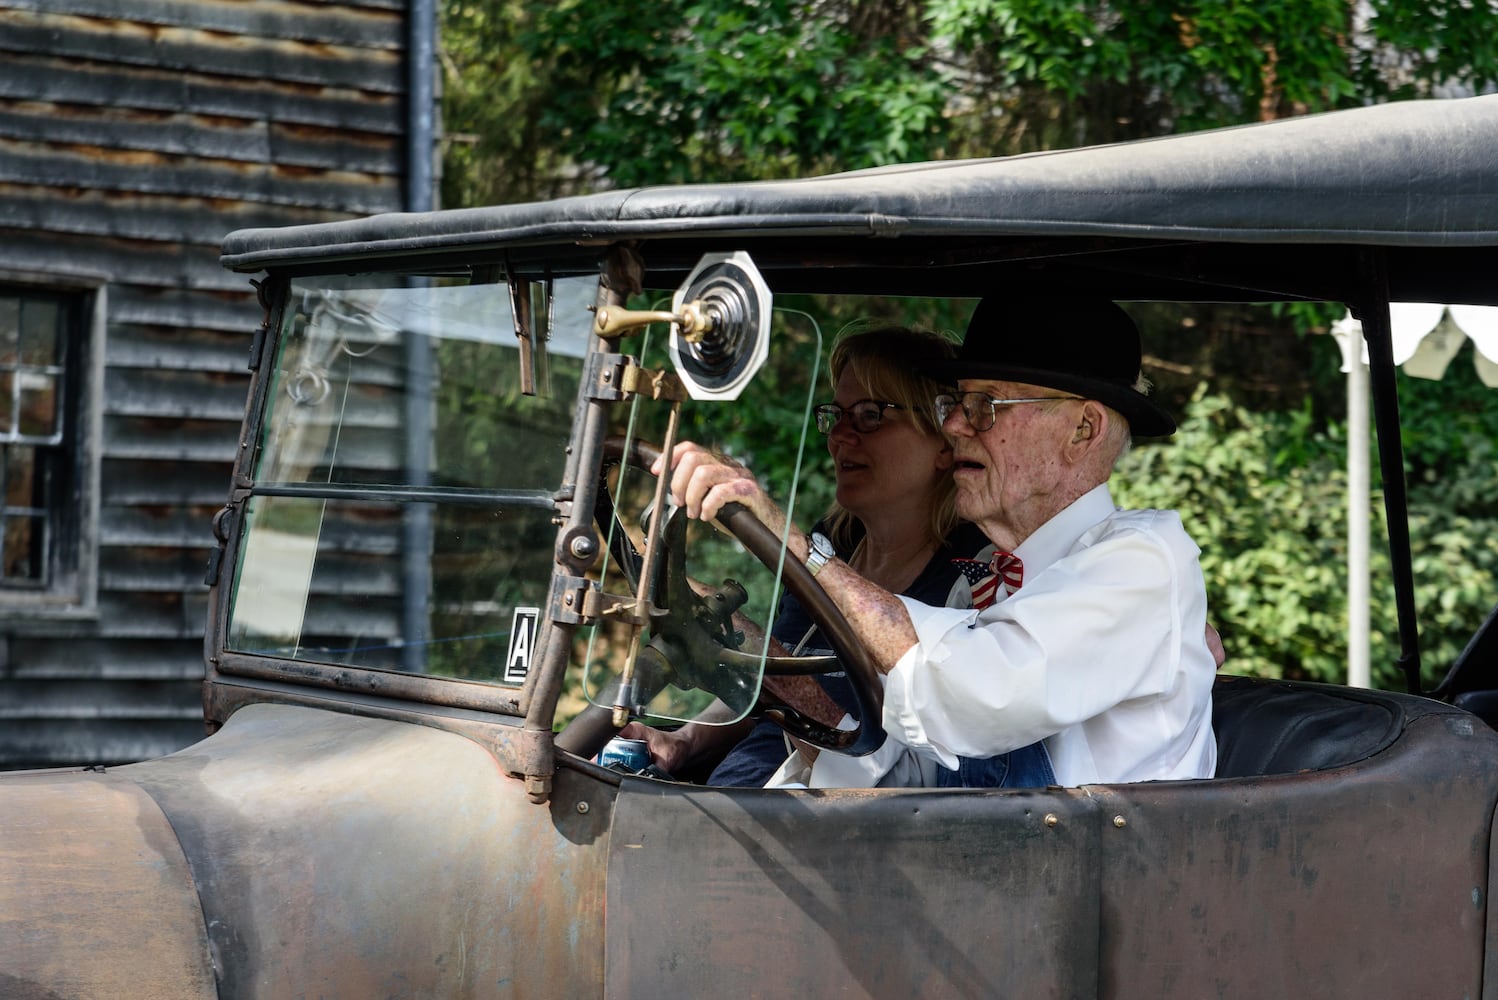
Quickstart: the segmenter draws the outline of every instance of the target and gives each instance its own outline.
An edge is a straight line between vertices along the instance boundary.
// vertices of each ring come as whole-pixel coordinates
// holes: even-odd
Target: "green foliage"
[[[1200,543],[1212,617],[1228,652],[1227,672],[1339,682],[1346,678],[1347,497],[1344,435],[1314,430],[1302,414],[1251,413],[1219,395],[1201,393],[1172,441],[1140,446],[1126,457],[1111,485],[1116,502],[1126,506],[1179,509],[1188,531]],[[1490,501],[1475,507],[1466,501],[1493,494],[1491,445],[1448,467],[1439,482],[1411,490],[1411,531],[1426,685],[1438,681],[1492,605],[1498,565],[1498,515]],[[1405,685],[1395,666],[1399,648],[1381,495],[1368,498],[1373,512],[1371,575],[1372,662],[1375,685],[1399,690]]]
[[[545,170],[569,175],[577,187],[626,187],[651,183],[784,177],[925,158],[934,155],[948,89],[922,47],[881,32],[832,5],[804,0],[771,0],[729,5],[688,0],[660,0],[643,16],[639,5],[575,0],[496,4],[471,1],[447,3],[449,90],[446,109],[450,128],[475,140],[473,148],[455,147],[449,162],[449,195],[488,194],[524,196],[560,192],[540,179]],[[499,90],[478,82],[492,77]]]
[[[1032,87],[1070,102],[1084,102],[1078,109],[1084,117],[1105,104],[1130,113],[1128,122],[1089,121],[1111,137],[1116,124],[1131,126],[1124,134],[1147,134],[1172,128],[1196,128],[1252,119],[1283,101],[1310,110],[1333,105],[1352,92],[1344,46],[1348,8],[1342,0],[1209,0],[1163,5],[1147,0],[1080,2],[1076,0],[935,0],[927,6],[934,43],[980,59],[988,52],[987,83],[1009,91]]]
[[[447,140],[443,203],[453,206],[544,198],[613,186],[788,177],[926,158],[993,155],[1157,135],[1392,99],[1491,90],[1498,81],[1498,14],[1488,0],[1190,0],[1167,5],[1141,0],[752,0],[734,4],[666,0],[647,6],[615,0],[444,0],[442,33]],[[1280,309],[1204,303],[1144,324],[1162,400],[1191,414],[1173,442],[1138,448],[1119,477],[1118,499],[1182,510],[1203,547],[1213,608],[1237,672],[1338,679],[1345,659],[1345,432],[1335,353],[1328,337],[1288,338],[1289,329],[1325,329],[1342,310],[1308,303]],[[1449,662],[1491,603],[1498,533],[1491,501],[1498,400],[1459,358],[1443,384],[1401,379],[1401,402],[1428,681]],[[691,434],[713,434],[773,485],[790,481],[794,413],[766,411],[765,430],[691,425]],[[1374,505],[1374,653],[1376,681],[1394,687],[1396,643],[1380,504]],[[909,321],[898,305],[874,303],[855,313],[838,304],[816,303],[827,333],[855,317]],[[946,307],[912,317],[923,326],[960,329],[962,311]],[[797,519],[804,522],[822,508],[823,494],[803,493]],[[1190,396],[1204,379],[1217,394]]]

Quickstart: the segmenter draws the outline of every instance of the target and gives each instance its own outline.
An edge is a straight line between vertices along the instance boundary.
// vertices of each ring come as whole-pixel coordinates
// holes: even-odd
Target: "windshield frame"
[[[205,637],[210,683],[219,677],[288,683],[323,690],[372,695],[431,706],[524,718],[530,712],[538,691],[554,687],[552,679],[541,677],[543,659],[538,653],[520,686],[510,686],[490,680],[406,672],[371,666],[336,664],[231,649],[231,618],[237,574],[245,555],[244,517],[253,498],[317,495],[376,498],[398,504],[422,502],[438,497],[459,503],[493,504],[511,493],[502,489],[428,489],[413,485],[389,484],[301,488],[281,483],[258,483],[254,474],[277,379],[271,369],[288,310],[296,308],[294,285],[298,278],[339,277],[349,271],[297,270],[273,274],[259,285],[260,300],[266,312],[251,349],[252,382],[228,501],[213,521],[218,548],[212,557],[207,581],[211,587],[208,631]],[[547,492],[554,522],[571,506],[567,484],[575,481],[577,447],[587,428],[576,418],[580,398],[589,395],[589,373],[596,372],[597,364],[587,358],[578,392],[568,403],[567,461],[558,481]],[[361,262],[359,274],[405,276],[430,272],[405,261],[384,259]],[[547,599],[536,621],[535,644],[538,651],[547,644],[557,574],[553,565],[547,583]],[[476,271],[485,265],[476,262],[467,268],[443,268],[444,276]],[[546,269],[533,269],[526,280],[540,280],[553,275]],[[565,274],[570,278],[584,274],[573,257]],[[585,350],[596,354],[598,340],[589,334]],[[533,491],[520,491],[529,506],[540,496]]]

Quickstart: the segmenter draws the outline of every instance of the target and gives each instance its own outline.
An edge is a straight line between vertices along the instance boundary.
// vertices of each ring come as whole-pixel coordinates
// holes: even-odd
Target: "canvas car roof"
[[[686,267],[708,244],[720,249],[726,237],[748,248],[767,272],[799,270],[822,242],[868,238],[861,260],[849,263],[870,273],[870,287],[890,288],[889,272],[922,264],[951,266],[981,287],[985,263],[1083,255],[1106,287],[1106,255],[1130,250],[1129,278],[1161,274],[1161,297],[1196,297],[1180,283],[1193,264],[1179,256],[1182,246],[1217,244],[1254,252],[1203,257],[1200,278],[1208,286],[1232,283],[1239,268],[1271,270],[1245,277],[1242,297],[1335,297],[1336,288],[1283,289],[1273,279],[1274,258],[1292,273],[1313,260],[1295,249],[1331,245],[1384,247],[1413,266],[1392,265],[1394,297],[1492,303],[1498,290],[1490,279],[1498,233],[1498,95],[1452,100],[1403,102],[1127,143],[977,160],[916,163],[797,180],[649,187],[540,202],[419,214],[397,213],[327,224],[236,231],[224,240],[222,263],[237,270],[316,269],[372,254],[441,259],[489,252],[532,256],[632,239],[653,248],[667,267]],[[959,293],[961,277],[931,292]]]

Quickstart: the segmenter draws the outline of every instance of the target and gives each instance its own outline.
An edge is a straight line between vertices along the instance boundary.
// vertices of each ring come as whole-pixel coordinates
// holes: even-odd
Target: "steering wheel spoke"
[[[754,514],[739,504],[728,504],[717,520],[771,571],[782,566],[783,581],[827,638],[835,655],[764,657],[764,673],[770,677],[845,672],[852,686],[860,720],[855,730],[840,730],[813,717],[817,706],[795,704],[794,695],[782,698],[761,688],[759,710],[794,736],[820,747],[859,756],[874,751],[882,742],[882,686],[871,658],[841,611],[800,562],[782,559],[783,541],[762,524]],[[659,562],[665,577],[657,582],[656,593],[666,601],[664,613],[652,622],[650,645],[668,665],[657,671],[680,686],[711,689],[728,674],[744,678],[759,669],[761,656],[735,649],[733,628],[722,624],[723,608],[709,602],[722,600],[722,591],[708,597],[697,594],[686,580],[684,523],[668,523],[662,537],[668,549]],[[623,530],[611,500],[599,505],[600,522],[612,528],[610,550],[616,562],[637,573],[641,561]],[[647,469],[659,458],[660,450],[645,442],[610,438],[605,447],[606,464],[629,460]]]

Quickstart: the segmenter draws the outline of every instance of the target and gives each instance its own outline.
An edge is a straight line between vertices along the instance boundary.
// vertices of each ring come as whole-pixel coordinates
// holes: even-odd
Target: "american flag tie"
[[[995,551],[991,560],[953,559],[953,563],[958,567],[972,587],[973,607],[979,610],[989,607],[995,602],[1000,584],[1004,587],[1005,595],[1013,594],[1023,583],[1023,564],[1021,559],[1012,553],[1001,551]]]

